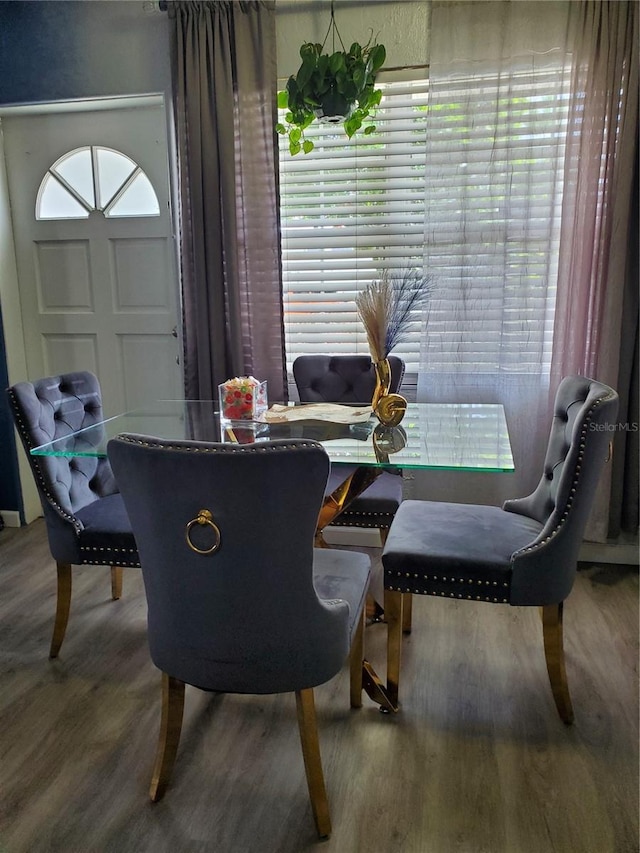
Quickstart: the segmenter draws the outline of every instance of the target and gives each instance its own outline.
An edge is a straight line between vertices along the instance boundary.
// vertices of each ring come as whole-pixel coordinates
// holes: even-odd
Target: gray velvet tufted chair
[[[395,705],[398,699],[404,599],[414,594],[440,596],[477,601],[541,607],[545,657],[554,700],[561,719],[569,725],[574,717],[565,671],[562,626],[563,603],[572,589],[580,546],[596,489],[606,459],[610,434],[607,426],[615,422],[618,404],[617,392],[603,384],[577,375],[562,380],[556,395],[550,436],[541,481],[529,497],[506,501],[503,507],[409,500],[403,502],[393,522],[383,554],[386,617],[388,624],[388,694]]]
[[[292,367],[300,402],[330,402],[344,404],[366,404],[371,402],[376,383],[375,371],[370,356],[351,355],[331,356],[319,355],[297,356]],[[390,472],[384,472],[331,523],[336,526],[378,528],[383,544],[394,515],[402,499],[402,478]],[[392,374],[391,393],[398,393],[404,374],[404,362],[399,357],[389,356]],[[327,487],[328,495],[346,478],[347,466],[340,466],[331,472]]]
[[[310,797],[318,834],[323,838],[330,833],[330,818],[321,764],[312,689],[335,676],[351,652],[351,706],[361,707],[364,608],[371,563],[365,554],[334,549],[313,549],[314,535],[329,469],[329,458],[319,442],[283,439],[246,445],[164,440],[124,434],[109,442],[108,451],[138,542],[148,607],[148,634],[151,658],[163,674],[162,724],[150,794],[153,801],[163,796],[175,759],[181,730],[185,684],[222,693],[270,693],[295,692],[302,749]]]
[[[69,615],[72,586],[72,564],[111,565],[112,599],[119,599],[122,591],[122,566],[140,567],[136,545],[126,511],[107,460],[93,457],[47,457],[30,455],[29,450],[104,420],[98,379],[90,372],[74,372],[30,382],[19,382],[7,390],[18,434],[24,447],[36,482],[46,524],[51,553],[57,564],[57,607],[49,657],[57,657],[65,635]]]

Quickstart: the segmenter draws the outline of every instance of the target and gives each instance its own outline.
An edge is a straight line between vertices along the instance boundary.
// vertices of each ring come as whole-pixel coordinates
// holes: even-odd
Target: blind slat
[[[553,314],[561,189],[560,173],[567,105],[555,72],[527,73],[510,79],[509,95],[498,97],[500,120],[495,131],[497,81],[488,76],[434,87],[431,106],[426,79],[382,84],[383,96],[372,136],[357,135],[347,143],[341,129],[315,123],[304,134],[316,144],[312,154],[290,157],[285,137],[280,146],[282,254],[287,358],[289,366],[299,353],[368,353],[367,338],[355,308],[355,296],[384,271],[416,267],[434,275],[436,288],[427,313],[416,317],[406,341],[396,348],[410,373],[417,373],[421,347],[433,368],[445,372],[467,363],[470,372],[530,369],[550,360],[550,320]],[[460,209],[466,212],[464,234],[459,227]]]

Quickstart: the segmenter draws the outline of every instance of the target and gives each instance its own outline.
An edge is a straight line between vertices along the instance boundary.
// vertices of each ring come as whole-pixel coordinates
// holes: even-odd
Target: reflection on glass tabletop
[[[221,421],[213,401],[158,401],[135,410],[120,414],[31,450],[32,455],[105,457],[109,439],[121,433],[131,433],[160,438],[249,443],[278,438],[306,438],[323,442],[333,464],[371,465],[392,468],[460,469],[482,471],[513,471],[514,467],[504,409],[501,405],[487,404],[409,403],[405,417],[399,427],[383,427],[373,415],[367,420],[349,424],[309,419],[298,419],[282,423],[268,423],[253,421]]]

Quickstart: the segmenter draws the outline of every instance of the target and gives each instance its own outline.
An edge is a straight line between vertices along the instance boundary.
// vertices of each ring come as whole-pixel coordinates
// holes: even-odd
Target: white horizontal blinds
[[[311,154],[290,156],[286,137],[280,137],[281,220],[286,349],[289,369],[296,355],[314,353],[368,353],[366,336],[355,306],[355,294],[380,276],[382,269],[423,268],[425,173],[425,133],[427,84],[426,80],[384,83],[382,101],[375,120],[376,132],[366,137],[361,132],[348,141],[341,126],[313,124],[304,134],[316,144]],[[416,323],[407,342],[393,351],[406,359],[408,372],[417,372],[421,324]]]
[[[556,282],[567,101],[563,68],[499,77],[464,78],[432,87],[430,108],[427,113],[427,80],[386,83],[373,136],[356,135],[350,142],[331,125],[314,125],[305,132],[317,146],[311,154],[290,157],[284,136],[280,148],[282,238],[286,344],[288,367],[299,353],[368,353],[365,334],[355,309],[355,294],[377,277],[382,269],[414,266],[433,276],[435,290],[425,323],[416,322],[407,340],[393,351],[405,359],[408,375],[423,370],[441,373],[547,372],[550,361]]]
[[[565,134],[567,125],[567,104],[562,68],[509,75],[508,79],[489,75],[432,83],[426,149],[425,258],[437,284],[423,343],[421,371],[437,373],[549,373],[556,287]]]

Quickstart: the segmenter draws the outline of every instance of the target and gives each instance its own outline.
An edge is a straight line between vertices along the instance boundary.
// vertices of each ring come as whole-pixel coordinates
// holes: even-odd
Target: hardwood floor
[[[206,694],[188,687],[183,734],[171,783],[164,800],[152,805],[148,793],[160,715],[160,676],[149,661],[145,635],[145,605],[140,573],[126,569],[122,601],[111,602],[109,569],[88,567],[75,570],[71,619],[59,660],[47,660],[55,603],[55,573],[41,519],[25,529],[0,531],[0,853],[209,853],[297,853],[318,848],[341,853],[638,853],[638,567],[583,566],[565,609],[566,666],[577,718],[567,729],[557,716],[546,677],[538,610],[418,597],[414,603],[414,633],[405,639],[400,713],[385,717],[365,696],[362,710],[349,709],[348,664],[338,677],[315,691],[333,834],[327,842],[317,842],[305,783],[293,695],[259,697]],[[385,626],[373,625],[366,630],[367,655],[383,674]]]

